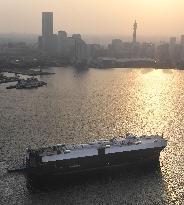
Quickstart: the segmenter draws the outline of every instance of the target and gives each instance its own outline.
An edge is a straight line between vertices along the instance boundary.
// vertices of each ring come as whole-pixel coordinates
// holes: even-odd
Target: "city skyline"
[[[133,0],[123,2],[119,0],[115,2],[111,0],[107,2],[103,0],[99,2],[96,0],[87,2],[83,0],[76,1],[72,0],[67,1],[63,0],[62,2],[57,0],[51,1],[47,0],[43,1],[39,0],[36,3],[29,0],[25,2],[22,0],[13,0],[15,1],[6,0],[1,3],[0,14],[0,23],[1,33],[8,33],[12,32],[19,33],[31,33],[40,34],[41,32],[40,28],[41,22],[40,13],[44,11],[53,11],[55,15],[54,16],[55,21],[54,26],[54,32],[61,30],[66,30],[70,33],[93,34],[103,35],[104,34],[112,34],[129,36],[131,33],[131,28],[130,26],[135,19],[142,25],[139,29],[139,36],[178,36],[184,33],[184,27],[182,27],[181,19],[184,19],[184,15],[181,8],[183,8],[184,4],[181,0],[175,0],[149,1],[141,0],[137,2]],[[4,19],[6,15],[6,22]]]
[[[54,12],[41,12],[42,19],[41,34],[38,36],[37,41],[30,45],[23,41],[12,44],[11,42],[1,43],[0,50],[1,55],[11,55],[16,62],[18,55],[21,58],[27,54],[29,59],[28,61],[34,64],[35,52],[40,56],[42,56],[38,63],[42,61],[44,57],[54,58],[58,60],[57,65],[62,62],[66,65],[73,65],[77,66],[82,64],[83,65],[95,67],[113,66],[117,67],[132,66],[135,59],[136,65],[143,66],[154,66],[156,65],[160,67],[169,66],[180,67],[184,65],[184,34],[179,37],[171,36],[167,42],[160,42],[159,44],[149,41],[140,42],[139,29],[142,25],[135,19],[132,23],[131,32],[132,30],[131,40],[127,41],[125,39],[121,39],[117,37],[113,38],[109,41],[107,46],[105,46],[101,43],[90,43],[84,39],[82,33],[77,33],[69,34],[67,30],[59,30],[55,33],[53,28],[54,22]],[[31,60],[29,55],[33,55],[33,59]],[[116,61],[116,59],[124,59],[121,61]],[[6,62],[9,67],[11,63]],[[52,61],[48,61],[49,64]],[[25,57],[23,61],[24,63]]]

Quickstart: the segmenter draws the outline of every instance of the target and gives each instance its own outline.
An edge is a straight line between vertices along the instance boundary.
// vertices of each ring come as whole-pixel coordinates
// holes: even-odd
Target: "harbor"
[[[183,71],[174,70],[136,69],[90,69],[85,72],[77,72],[72,68],[49,68],[46,72],[55,72],[56,75],[38,77],[38,80],[48,83],[47,87],[33,90],[5,90],[6,84],[0,85],[0,110],[1,114],[0,123],[0,132],[1,138],[0,153],[0,175],[1,181],[0,192],[3,196],[1,199],[3,203],[9,205],[13,201],[17,204],[41,204],[42,200],[45,204],[58,204],[62,201],[63,204],[72,204],[74,200],[79,204],[93,204],[93,202],[98,202],[95,204],[102,204],[108,201],[112,204],[118,204],[117,201],[126,202],[130,204],[166,204],[171,205],[175,203],[182,204],[183,200],[183,195],[181,191],[183,188],[183,155],[184,151],[183,140],[184,133],[183,124],[183,113],[184,75]],[[59,144],[73,145],[80,144],[85,144],[104,138],[109,140],[117,136],[123,135],[128,132],[134,133],[139,136],[157,134],[162,135],[164,132],[164,138],[168,141],[168,145],[160,154],[160,159],[159,168],[155,170],[149,168],[149,172],[144,168],[139,169],[135,166],[127,170],[122,170],[113,174],[106,176],[107,170],[100,174],[96,173],[94,178],[87,176],[83,179],[83,175],[74,180],[69,177],[65,180],[65,186],[63,180],[58,179],[48,185],[48,180],[51,178],[46,178],[45,182],[42,186],[36,182],[34,184],[23,175],[21,169],[25,167],[19,167],[20,172],[7,173],[7,169],[21,164],[24,158],[26,148],[30,146],[32,150]],[[71,153],[64,154],[65,158],[74,152],[71,149]],[[131,148],[127,144],[126,149]],[[107,151],[112,151],[108,147]],[[136,147],[141,146],[139,143]]]
[[[133,0],[127,1],[98,1],[72,0],[68,1],[30,0],[7,0],[1,2],[0,11],[0,141],[0,205],[184,205],[184,28],[182,24],[184,17],[184,1],[179,0],[175,1],[168,0],[160,1]]]
[[[29,89],[41,87],[47,85],[47,83],[43,81],[39,81],[36,77],[37,76],[51,75],[56,74],[52,72],[42,71],[42,69],[30,70],[29,68],[28,70],[24,69],[1,69],[0,72],[0,84],[5,84],[10,83],[17,82],[16,84],[12,85],[12,84],[7,86],[6,89]]]

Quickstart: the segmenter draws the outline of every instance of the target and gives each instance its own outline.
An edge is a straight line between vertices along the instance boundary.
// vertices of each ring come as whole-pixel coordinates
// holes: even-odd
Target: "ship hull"
[[[125,167],[128,167],[132,165],[154,165],[159,163],[159,159],[160,153],[164,148],[165,147],[160,147],[158,148],[146,149],[129,151],[125,152],[109,154],[104,155],[100,156],[94,156],[82,158],[73,159],[51,162],[45,163],[45,165],[41,167],[39,167],[27,169],[27,175],[33,177],[40,177],[61,176],[76,175],[80,174],[81,175],[91,173],[102,172],[107,171],[120,170]]]

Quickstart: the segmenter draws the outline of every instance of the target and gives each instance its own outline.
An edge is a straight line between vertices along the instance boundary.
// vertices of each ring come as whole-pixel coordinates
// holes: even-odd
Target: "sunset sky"
[[[139,35],[156,36],[179,35],[184,33],[184,0],[0,0],[0,33],[16,32],[19,33],[34,33],[38,34],[41,33],[41,11],[54,11],[54,28],[55,32],[58,30],[65,30],[70,33],[95,34],[107,34],[130,35],[132,32],[132,25],[135,19],[138,21]]]

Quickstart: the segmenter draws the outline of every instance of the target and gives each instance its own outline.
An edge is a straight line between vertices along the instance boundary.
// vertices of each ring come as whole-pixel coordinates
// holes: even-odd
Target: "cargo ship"
[[[125,134],[127,135],[115,138],[109,140],[105,139],[96,140],[90,143],[86,144],[71,145],[59,144],[52,146],[36,149],[26,148],[25,164],[17,169],[25,171],[28,174],[34,176],[54,176],[97,171],[122,167],[134,164],[140,164],[159,162],[160,153],[167,145],[167,141],[163,137],[158,135],[144,136],[138,136],[130,134]]]

